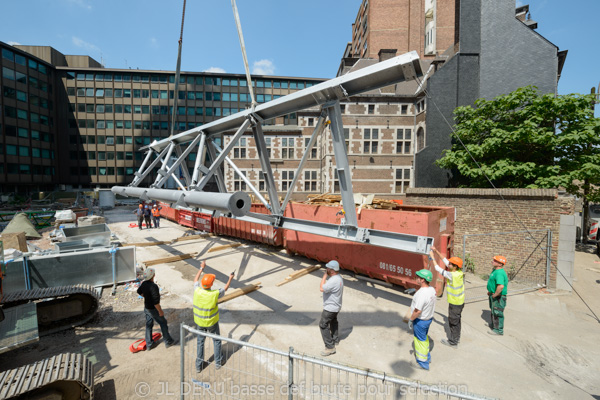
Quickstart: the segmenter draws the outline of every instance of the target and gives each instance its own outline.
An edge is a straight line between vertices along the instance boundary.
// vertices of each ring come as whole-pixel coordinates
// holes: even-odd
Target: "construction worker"
[[[448,339],[441,339],[441,343],[451,347],[456,348],[460,341],[461,325],[461,316],[464,306],[465,297],[464,286],[464,274],[462,270],[463,260],[458,257],[453,257],[446,259],[433,245],[430,251],[430,258],[434,260],[434,251],[444,263],[449,270],[444,270],[435,263],[434,264],[436,271],[447,279],[446,285],[447,293],[447,299],[449,304],[448,313],[448,318],[450,333]]]
[[[416,280],[420,287],[413,297],[411,305],[411,314],[409,324],[409,328],[414,329],[414,347],[416,362],[413,366],[428,370],[431,359],[429,352],[430,345],[429,341],[428,332],[433,319],[435,308],[436,290],[429,285],[433,277],[431,271],[423,269],[416,272],[417,277]]]
[[[148,229],[152,228],[151,215],[152,215],[151,212],[150,208],[148,205],[144,205],[143,213],[145,222]]]
[[[234,273],[231,273],[228,281],[223,289],[211,289],[215,279],[215,274],[205,274],[200,283],[199,280],[206,266],[206,262],[202,261],[201,266],[194,280],[194,287],[193,306],[194,320],[200,331],[211,333],[220,336],[219,321],[218,299],[222,297],[228,289],[234,277]],[[201,372],[205,366],[204,355],[204,348],[205,336],[197,335],[197,348],[196,371]],[[213,339],[214,345],[214,360],[216,369],[220,369],[222,365],[221,340]]]
[[[157,204],[154,204],[152,210],[152,218],[154,226],[154,228],[159,228],[160,222],[160,209]]]
[[[504,319],[504,310],[506,306],[506,300],[508,281],[508,276],[503,268],[506,264],[507,260],[504,256],[494,256],[492,262],[494,270],[490,275],[487,285],[487,289],[489,298],[489,303],[491,311],[491,321],[489,334],[496,335],[503,335]]]
[[[339,330],[337,316],[341,309],[342,305],[343,290],[344,286],[343,280],[339,272],[340,266],[338,261],[333,260],[326,263],[326,270],[320,284],[320,290],[323,294],[323,309],[319,325],[325,348],[321,353],[322,356],[328,356],[336,353],[335,345],[339,343]]]
[[[144,221],[144,208],[143,204],[139,204],[138,209],[133,212],[135,215],[136,213],[138,224],[139,230],[142,230],[142,226]]]
[[[136,292],[144,298],[144,311],[146,318],[146,328],[145,337],[147,350],[150,350],[158,344],[152,341],[152,331],[155,320],[160,326],[165,343],[165,347],[169,347],[178,343],[178,341],[172,338],[169,333],[167,320],[164,316],[164,312],[160,304],[160,290],[154,281],[155,273],[155,268],[148,268],[144,273],[144,280]]]

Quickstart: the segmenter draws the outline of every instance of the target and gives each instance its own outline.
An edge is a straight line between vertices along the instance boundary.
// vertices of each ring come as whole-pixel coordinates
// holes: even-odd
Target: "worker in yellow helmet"
[[[430,258],[435,260],[434,253],[441,259],[448,269],[448,270],[443,269],[434,262],[434,265],[437,272],[446,278],[447,299],[449,304],[448,313],[448,318],[450,333],[448,339],[442,339],[441,343],[451,347],[456,348],[460,341],[461,327],[461,316],[464,306],[465,296],[464,285],[463,260],[458,257],[453,257],[446,259],[433,245],[430,251]]]
[[[235,273],[231,273],[228,281],[223,289],[211,289],[215,279],[215,274],[205,274],[200,283],[199,280],[206,266],[206,261],[201,261],[201,267],[195,277],[194,282],[194,290],[193,305],[194,321],[200,331],[211,333],[216,335],[220,335],[219,323],[219,312],[217,303],[219,298],[223,296],[230,286]],[[204,354],[204,348],[205,336],[197,335],[197,351],[196,368],[197,372],[201,372],[205,365]],[[214,345],[214,361],[216,369],[220,369],[222,364],[221,344],[221,340],[213,339]]]

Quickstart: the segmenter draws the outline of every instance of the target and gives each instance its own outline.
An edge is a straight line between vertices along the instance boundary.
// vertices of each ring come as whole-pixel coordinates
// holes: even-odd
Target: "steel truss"
[[[359,228],[354,200],[350,169],[344,139],[340,100],[365,92],[423,76],[417,52],[410,52],[269,102],[153,143],[145,148],[147,154],[132,183],[128,187],[116,186],[111,189],[114,193],[146,200],[158,200],[184,207],[203,208],[225,213],[236,218],[303,232],[422,254],[427,254],[433,243],[433,238]],[[284,217],[283,213],[291,197],[293,190],[317,138],[328,124],[330,129],[342,201],[345,213],[339,225]],[[312,107],[321,107],[321,114],[283,202],[280,204],[262,127],[263,121]],[[269,202],[235,165],[228,155],[239,140],[248,130],[252,131],[268,194]],[[266,207],[271,214],[259,214],[250,212],[250,197],[244,192],[227,193],[222,170],[223,163],[227,163]],[[217,145],[214,140],[220,133],[236,130],[229,143],[222,148]],[[140,188],[139,185],[160,162],[160,168],[154,181],[149,188]],[[194,150],[197,154],[191,178],[188,173],[185,160]],[[220,193],[203,192],[204,188],[214,175]],[[162,189],[169,177],[174,179],[181,190]],[[185,185],[175,174],[183,162]],[[178,155],[176,161],[169,165],[169,161],[174,154]]]

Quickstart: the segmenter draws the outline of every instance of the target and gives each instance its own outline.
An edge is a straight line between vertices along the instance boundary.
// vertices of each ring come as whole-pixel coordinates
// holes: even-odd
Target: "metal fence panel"
[[[181,329],[181,399],[284,399],[320,400],[371,399],[405,399],[409,400],[426,399],[460,399],[481,400],[490,398],[466,392],[467,388],[462,385],[430,385],[398,376],[328,361],[295,352],[291,347],[288,352],[270,349],[245,342],[203,332],[182,324]],[[196,371],[197,339],[199,335],[206,337],[204,358],[208,363],[201,371]],[[217,370],[214,362],[213,338],[222,339],[223,366]]]

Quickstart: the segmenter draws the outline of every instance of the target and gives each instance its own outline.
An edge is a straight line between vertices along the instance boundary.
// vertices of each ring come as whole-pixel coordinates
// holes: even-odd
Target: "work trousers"
[[[153,216],[152,219],[153,219],[154,227],[155,228],[159,228],[160,226],[160,216],[156,217],[157,216]]]
[[[148,309],[144,308],[144,311],[146,319],[146,325],[145,338],[148,350],[153,343],[152,340],[152,333],[154,322],[155,321],[158,323],[161,329],[163,337],[166,343],[173,343],[173,338],[169,335],[168,325],[167,321],[165,317],[159,315],[158,310],[154,309]]]
[[[197,351],[196,368],[198,372],[202,369],[202,365],[204,361],[204,345],[206,337],[203,335],[197,335]],[[216,366],[222,366],[221,340],[213,339],[214,345],[214,361]],[[218,321],[216,324],[210,327],[203,327],[197,326],[197,329],[200,331],[206,332],[217,335],[221,335]]]
[[[501,334],[503,334],[504,320],[504,310],[506,306],[506,296],[502,296],[495,298],[490,295],[489,298],[489,303],[491,311],[491,328]]]
[[[322,337],[325,345],[327,349],[333,349],[339,341],[338,328],[338,322],[337,318],[338,312],[331,312],[323,309],[319,325]]]
[[[152,216],[144,216],[144,218],[147,228],[152,228],[151,217]]]
[[[429,365],[431,361],[430,348],[430,344],[428,332],[433,319],[423,320],[417,318],[413,322],[414,339],[413,343],[414,347],[416,361],[423,369],[429,370]]]
[[[137,216],[138,226],[140,230],[142,230],[144,221],[144,219],[143,215],[139,215],[141,216]]]
[[[455,345],[460,342],[461,326],[461,315],[465,304],[457,305],[453,304],[449,304],[448,317],[450,332],[449,340],[448,340],[450,344]]]

